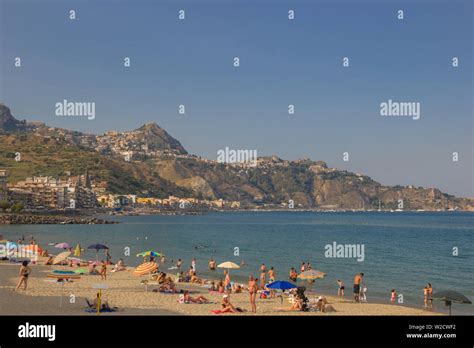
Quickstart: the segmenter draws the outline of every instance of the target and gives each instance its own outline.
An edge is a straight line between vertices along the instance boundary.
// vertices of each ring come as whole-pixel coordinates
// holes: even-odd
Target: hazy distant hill
[[[283,160],[275,156],[261,159],[259,165],[252,168],[223,164],[189,155],[180,143],[156,124],[150,123],[132,131],[124,132],[108,132],[99,136],[18,121],[12,117],[8,108],[0,103],[0,168],[8,168],[12,182],[33,175],[63,176],[68,170],[73,175],[81,173],[87,168],[96,181],[108,181],[107,190],[113,193],[132,193],[164,197],[171,195],[215,199],[238,200],[248,204],[279,204],[294,201],[295,207],[316,207],[324,209],[382,209],[397,209],[399,200],[403,200],[403,209],[422,209],[431,210],[456,208],[474,210],[472,200],[453,197],[434,188],[394,187],[384,186],[367,176],[330,168],[322,161],[301,160],[293,161]],[[21,152],[22,159],[19,163],[13,159],[16,151]],[[130,163],[126,159],[125,153],[130,153]]]

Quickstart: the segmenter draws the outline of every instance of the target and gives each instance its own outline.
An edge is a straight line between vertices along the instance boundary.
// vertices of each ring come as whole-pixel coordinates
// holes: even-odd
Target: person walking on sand
[[[107,273],[107,264],[103,259],[101,262],[101,268],[100,272],[101,280],[106,280],[107,278],[106,271]]]
[[[24,284],[24,290],[28,289],[27,288],[27,285],[28,277],[31,272],[31,268],[28,265],[28,261],[23,261],[19,271],[19,279],[16,287],[15,290],[16,291],[19,289],[22,284]]]
[[[253,275],[250,275],[249,278],[248,287],[250,299],[251,309],[252,312],[255,313],[257,312],[256,308],[256,304],[257,284],[257,278],[254,278]]]
[[[354,279],[354,298],[356,302],[359,302],[360,297],[360,293],[361,287],[360,289],[362,279],[364,275],[364,273],[360,273],[356,275]]]
[[[344,282],[341,280],[337,280],[338,288],[338,297],[344,297],[344,293],[345,287]]]

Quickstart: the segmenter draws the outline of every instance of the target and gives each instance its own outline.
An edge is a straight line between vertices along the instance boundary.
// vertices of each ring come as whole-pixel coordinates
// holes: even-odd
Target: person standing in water
[[[362,279],[364,275],[364,273],[360,273],[356,275],[354,279],[354,298],[356,302],[359,302],[361,287],[360,289]]]
[[[344,293],[345,287],[344,282],[341,280],[337,280],[338,288],[338,297],[344,297]]]

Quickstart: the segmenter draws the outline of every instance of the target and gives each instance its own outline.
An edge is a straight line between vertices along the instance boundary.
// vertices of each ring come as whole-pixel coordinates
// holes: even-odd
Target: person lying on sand
[[[198,297],[193,297],[189,295],[189,291],[185,291],[183,295],[184,299],[184,303],[196,303],[200,304],[209,303],[210,301],[205,297],[201,295],[197,296]]]
[[[234,283],[233,290],[234,293],[242,293],[243,288],[241,288],[243,287],[239,284]]]
[[[276,308],[276,310],[295,311],[302,311],[303,309],[303,299],[297,296],[296,296],[293,301],[292,307],[291,305],[288,309],[288,307],[282,307]]]
[[[205,281],[202,279],[196,276],[196,272],[195,274],[194,272],[190,279],[191,283],[198,284],[202,285],[205,284]]]

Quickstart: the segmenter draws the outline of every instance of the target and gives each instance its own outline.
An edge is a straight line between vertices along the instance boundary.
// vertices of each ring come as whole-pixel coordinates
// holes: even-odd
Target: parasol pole
[[[63,295],[64,283],[64,279],[61,279],[61,289],[60,304],[60,309],[62,306]]]
[[[97,315],[101,314],[100,313],[101,303],[101,289],[99,289],[98,292],[98,300],[97,311]]]

